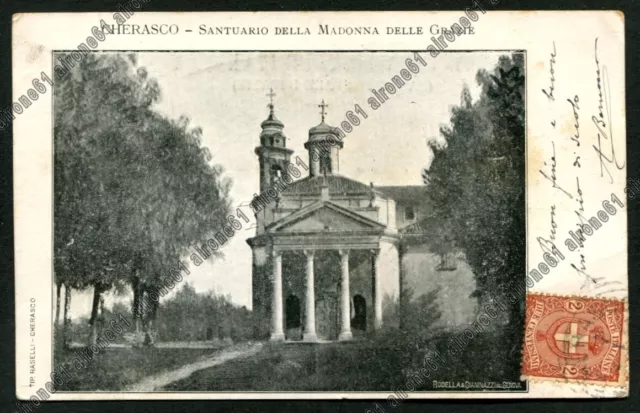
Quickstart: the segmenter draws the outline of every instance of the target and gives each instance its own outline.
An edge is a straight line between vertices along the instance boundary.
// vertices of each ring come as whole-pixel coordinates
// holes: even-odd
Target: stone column
[[[304,252],[307,258],[307,267],[306,265],[307,274],[306,287],[307,285],[306,296],[306,313],[305,328],[303,336],[303,341],[317,341],[316,329],[315,326],[315,301],[314,278],[314,250],[305,250]]]
[[[282,253],[279,251],[273,251],[273,284],[272,309],[272,324],[271,341],[280,341],[284,340],[283,323],[283,310],[282,287]]]
[[[341,250],[339,251],[341,258],[342,269],[341,292],[341,331],[339,335],[339,341],[348,340],[352,339],[352,333],[350,327],[351,318],[350,309],[350,300],[349,277],[349,250]]]
[[[373,281],[374,314],[374,330],[380,329],[382,325],[382,294],[380,282],[380,275],[378,272],[379,250],[371,250],[372,256],[371,260],[372,262],[372,269],[371,269]]]

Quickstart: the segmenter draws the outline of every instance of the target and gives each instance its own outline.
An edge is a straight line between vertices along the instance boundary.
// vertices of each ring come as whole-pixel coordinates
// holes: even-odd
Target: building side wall
[[[372,202],[372,206],[378,208],[377,213],[374,219],[380,223],[386,226],[390,229],[395,229],[396,225],[395,221],[395,212],[396,206],[395,201],[378,197]]]
[[[399,266],[399,259],[397,247],[391,242],[383,242],[380,243],[379,257],[377,264],[376,275],[380,277],[380,293],[382,297],[382,316],[383,326],[390,327],[399,327],[399,310],[400,289]]]
[[[470,267],[463,260],[458,260],[456,270],[450,271],[439,271],[437,268],[440,262],[440,256],[433,253],[424,245],[409,246],[402,259],[403,283],[403,292],[409,288],[413,291],[412,302],[433,291],[437,291],[435,304],[442,314],[434,326],[450,329],[467,326],[473,322],[478,309],[478,300],[469,296],[476,290],[475,277]]]

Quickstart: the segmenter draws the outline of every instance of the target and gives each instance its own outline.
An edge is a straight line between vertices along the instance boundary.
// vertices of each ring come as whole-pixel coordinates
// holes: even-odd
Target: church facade
[[[256,235],[246,241],[252,249],[252,292],[255,338],[262,339],[298,341],[349,340],[385,326],[399,326],[401,295],[410,293],[413,300],[431,291],[438,290],[438,306],[443,318],[438,322],[444,327],[463,325],[473,319],[477,305],[471,296],[475,288],[472,273],[463,261],[454,256],[443,257],[434,253],[420,240],[425,235],[418,223],[429,213],[425,186],[376,186],[356,181],[339,173],[340,152],[344,147],[339,130],[325,124],[324,102],[321,123],[311,128],[305,146],[308,152],[308,162],[298,162],[298,167],[309,175],[296,180],[290,175],[292,150],[287,147],[283,123],[275,117],[273,103],[268,118],[261,123],[260,144],[255,150],[260,166],[260,194],[275,186],[281,188],[274,202],[253,206],[257,223]]]

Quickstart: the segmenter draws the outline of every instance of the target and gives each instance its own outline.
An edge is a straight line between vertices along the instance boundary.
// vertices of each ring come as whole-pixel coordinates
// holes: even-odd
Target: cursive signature
[[[615,182],[607,164],[612,164],[619,170],[625,169],[626,161],[619,163],[616,154],[614,139],[612,134],[611,113],[611,99],[609,95],[609,79],[606,65],[602,65],[602,70],[598,58],[598,40],[596,37],[595,42],[595,56],[597,80],[597,86],[599,97],[598,115],[593,115],[592,120],[597,129],[597,145],[592,145],[598,155],[600,164],[601,177],[604,176],[605,170],[609,178],[610,183]],[[610,149],[606,155],[603,153],[602,140],[608,140],[610,144]]]

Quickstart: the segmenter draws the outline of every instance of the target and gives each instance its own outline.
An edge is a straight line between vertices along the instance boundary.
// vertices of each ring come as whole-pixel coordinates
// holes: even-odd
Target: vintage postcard
[[[627,202],[640,193],[640,180],[626,175],[624,15],[615,11],[506,12],[493,10],[498,0],[471,0],[466,10],[441,12],[205,13],[147,13],[145,0],[131,0],[112,13],[64,14],[18,14],[13,17],[13,106],[0,109],[0,126],[14,129],[16,276],[16,333],[17,412],[29,411],[46,400],[168,399],[378,399],[367,411],[387,413],[407,399],[448,398],[610,398],[627,396],[629,379],[627,252]]]

